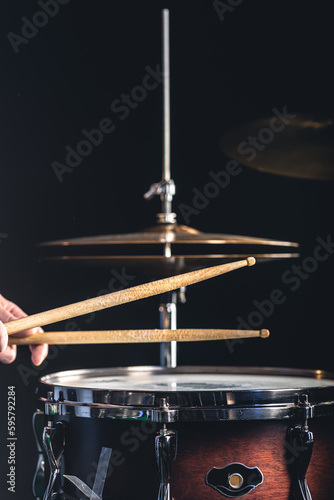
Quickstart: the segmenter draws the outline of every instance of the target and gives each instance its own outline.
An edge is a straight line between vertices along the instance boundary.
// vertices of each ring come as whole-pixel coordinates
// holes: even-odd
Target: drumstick
[[[251,338],[256,337],[267,338],[269,335],[269,331],[264,329],[259,331],[251,330],[207,329],[178,329],[174,330],[166,329],[151,329],[149,330],[122,330],[100,331],[69,331],[45,332],[22,338],[14,337],[9,338],[9,345],[17,345],[56,344],[60,345],[95,344],[132,343],[140,343],[169,342],[173,341],[182,342],[205,341]]]
[[[251,266],[255,264],[255,259],[249,256],[247,259],[231,263],[224,264],[190,272],[159,280],[140,285],[97,297],[29,316],[6,323],[5,326],[9,335],[28,329],[46,325],[104,309],[156,295],[180,288],[247,266]]]

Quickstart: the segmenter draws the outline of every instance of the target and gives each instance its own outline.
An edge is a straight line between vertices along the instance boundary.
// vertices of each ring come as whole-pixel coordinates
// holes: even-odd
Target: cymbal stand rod
[[[163,118],[162,123],[163,129],[162,140],[163,144],[162,171],[162,180],[151,185],[149,190],[144,194],[144,198],[148,200],[152,199],[156,195],[160,196],[162,207],[161,213],[157,213],[157,222],[163,224],[176,224],[176,214],[172,212],[172,202],[175,191],[175,185],[171,177],[170,133],[170,51],[169,28],[169,9],[162,9],[162,79],[163,109]],[[160,317],[160,328],[176,329],[176,310],[177,294],[173,293],[170,300],[160,305],[159,309]],[[160,365],[166,367],[177,367],[176,355],[177,346],[175,341],[161,343],[160,352]],[[171,258],[172,251],[170,242],[164,242],[163,254],[166,259]]]
[[[169,9],[163,9],[162,14],[162,63],[163,75],[162,79],[163,85],[163,164],[162,179],[168,182],[171,178],[170,165],[170,61],[169,38]]]
[[[175,214],[172,213],[172,204],[173,196],[175,193],[175,187],[174,182],[171,178],[171,167],[170,128],[170,49],[169,26],[169,9],[162,9],[162,81],[163,105],[163,139],[162,178],[163,188],[160,196],[162,203],[162,213],[158,215],[158,221],[165,223],[175,223]]]
[[[167,328],[173,330],[177,329],[177,297],[178,293],[175,291],[167,295],[168,298],[166,303],[161,303],[159,307],[160,323],[160,328],[163,329]],[[177,366],[177,344],[176,340],[171,342],[160,342],[160,365],[164,367],[171,367],[173,368]]]
[[[149,190],[144,194],[144,198],[148,200],[153,198],[155,195],[159,195],[162,203],[162,212],[157,214],[157,219],[158,223],[167,224],[174,224],[176,221],[176,214],[172,212],[172,201],[175,194],[175,185],[171,177],[170,130],[170,63],[169,30],[169,9],[162,9],[162,88],[163,100],[162,141],[163,156],[162,159],[162,181],[152,184]]]
[[[163,159],[162,180],[165,184],[161,194],[162,208],[162,214],[158,214],[158,218],[162,222],[175,222],[175,214],[172,213],[172,201],[175,190],[174,182],[171,178],[170,157],[170,51],[169,28],[169,9],[162,9],[162,52],[163,94]],[[177,329],[177,293],[173,292],[169,294],[170,299],[167,303],[161,304],[159,308],[160,318],[160,328]],[[162,342],[160,345],[160,365],[166,367],[177,367],[177,343],[173,341],[171,342]],[[170,243],[165,243],[164,248],[165,257],[169,258],[171,255],[171,247]]]

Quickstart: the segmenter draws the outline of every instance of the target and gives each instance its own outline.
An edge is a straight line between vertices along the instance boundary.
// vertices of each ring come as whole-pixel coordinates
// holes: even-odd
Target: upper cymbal
[[[176,244],[209,244],[254,245],[267,245],[296,247],[299,245],[293,242],[281,241],[264,238],[225,234],[207,233],[199,231],[188,226],[175,224],[159,224],[157,225],[135,233],[130,233],[111,235],[103,235],[60,240],[45,242],[41,243],[40,246],[48,247],[67,246],[94,246],[120,244],[163,244],[167,243]]]
[[[293,118],[289,118],[282,121],[274,113],[273,116],[246,123],[225,133],[221,140],[221,148],[226,155],[245,165],[261,171],[280,175],[307,179],[328,180],[334,180],[334,127],[332,119],[318,119],[303,115],[297,115]]]

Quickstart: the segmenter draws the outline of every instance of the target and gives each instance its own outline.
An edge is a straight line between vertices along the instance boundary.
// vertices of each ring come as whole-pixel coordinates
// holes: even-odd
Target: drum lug
[[[160,401],[160,407],[156,409],[151,410],[151,420],[152,422],[163,423],[168,423],[175,422],[178,420],[179,416],[179,409],[177,408],[170,408],[168,402],[166,398],[162,398]]]
[[[313,433],[309,431],[307,418],[305,418],[303,423],[289,428],[287,432],[287,439],[289,447],[289,453],[287,457],[287,461],[289,468],[291,479],[291,487],[289,499],[300,500],[312,500],[312,499],[306,480],[306,474],[311,458],[313,447]],[[311,414],[311,406],[308,401],[308,395],[302,395],[302,399],[299,403],[300,407],[306,410],[309,409],[310,411],[303,413],[307,415]]]
[[[56,491],[56,483],[58,478],[60,478],[61,462],[65,447],[65,430],[64,425],[61,421],[54,424],[52,417],[48,419],[47,425],[44,427],[43,436],[43,446],[47,456],[50,468],[50,478],[44,494],[43,500],[49,500],[58,498],[59,491]],[[56,408],[58,405],[53,400],[52,393],[48,393],[48,400],[45,406],[45,413],[50,416],[56,414]]]
[[[62,391],[60,391],[59,396],[60,396],[58,401],[55,401],[53,397],[53,392],[48,392],[47,395],[47,399],[45,403],[45,414],[49,416],[59,415],[60,414],[59,409],[59,401],[63,401],[63,395]]]
[[[296,400],[295,404],[296,406],[295,417],[299,420],[305,421],[311,418],[313,418],[314,414],[314,406],[309,403],[307,394],[302,394],[300,398],[298,394],[296,396]]]
[[[176,457],[177,451],[177,432],[170,429],[167,430],[165,424],[164,426],[157,435],[155,439],[155,452],[160,475],[160,485],[157,500],[171,500],[170,485],[171,473],[172,465]]]

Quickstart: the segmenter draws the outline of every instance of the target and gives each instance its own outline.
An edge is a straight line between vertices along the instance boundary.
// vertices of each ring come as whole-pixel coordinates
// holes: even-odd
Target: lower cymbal
[[[275,110],[272,116],[246,123],[225,133],[220,142],[222,151],[228,156],[247,166],[263,172],[292,177],[319,180],[334,180],[334,127],[332,119],[317,119],[302,114],[294,115],[287,115],[286,119],[282,114],[283,119],[279,118],[280,113],[276,114]]]

